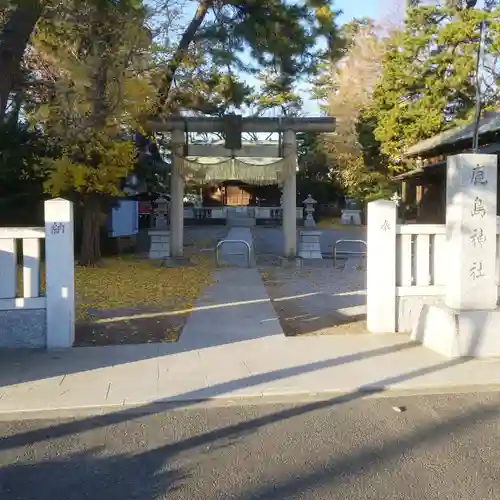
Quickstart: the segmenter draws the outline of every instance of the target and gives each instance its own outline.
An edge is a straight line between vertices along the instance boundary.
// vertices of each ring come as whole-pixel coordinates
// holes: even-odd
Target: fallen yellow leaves
[[[214,238],[194,238],[184,251],[191,263],[174,267],[161,266],[161,262],[150,261],[137,255],[120,256],[103,259],[97,267],[87,267],[75,266],[76,338],[76,345],[98,345],[151,342],[168,342],[178,340],[184,324],[195,301],[210,283],[215,262],[213,251],[200,251],[214,249],[216,242]],[[115,319],[125,315],[152,312],[161,313],[157,319],[139,319],[132,321],[118,321],[103,325],[97,325],[96,320],[103,317]],[[17,291],[22,294],[23,282],[23,266],[17,266]],[[41,294],[45,294],[45,265],[41,264]]]
[[[355,229],[364,228],[364,226],[351,225],[347,225],[341,224],[339,218],[324,218],[316,222],[316,228],[325,230],[329,229],[344,230],[350,230]]]
[[[146,306],[171,310],[189,307],[209,283],[213,266],[212,262],[213,258],[209,253],[192,256],[193,267],[162,267],[157,263],[146,260],[137,260],[133,257],[117,257],[105,259],[99,267],[75,267],[75,283],[77,320],[92,320],[93,311],[101,311]]]

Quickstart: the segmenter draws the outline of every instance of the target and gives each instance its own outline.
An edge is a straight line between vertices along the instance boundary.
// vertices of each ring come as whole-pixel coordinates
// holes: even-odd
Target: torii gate
[[[243,117],[235,115],[228,115],[224,117],[173,117],[164,121],[149,121],[149,130],[153,132],[171,132],[172,136],[171,207],[170,255],[174,257],[183,257],[184,208],[184,179],[182,173],[183,158],[190,155],[190,147],[195,155],[216,156],[221,155],[221,146],[187,145],[187,133],[226,133],[226,143],[225,154],[230,157],[245,156],[272,156],[293,157],[293,168],[288,169],[282,180],[283,188],[283,213],[284,257],[295,257],[297,249],[296,234],[296,171],[297,167],[296,146],[296,132],[307,132],[329,133],[335,131],[335,118],[325,117],[280,117],[276,118],[266,117]],[[282,138],[282,151],[271,153],[268,146],[245,146],[242,150],[241,139],[242,132],[259,133],[279,133]]]

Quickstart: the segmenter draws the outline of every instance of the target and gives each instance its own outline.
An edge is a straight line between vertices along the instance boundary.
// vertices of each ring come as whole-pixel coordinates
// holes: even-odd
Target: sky
[[[375,19],[379,17],[380,12],[383,7],[384,2],[380,0],[337,0],[335,4],[337,8],[343,11],[343,14],[339,22],[346,22],[355,17],[370,17]],[[399,0],[402,2],[405,0]]]

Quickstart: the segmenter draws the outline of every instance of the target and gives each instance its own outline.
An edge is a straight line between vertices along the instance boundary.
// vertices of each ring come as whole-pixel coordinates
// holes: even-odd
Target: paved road
[[[187,499],[191,500],[240,499],[321,499],[476,500],[497,499],[500,473],[500,393],[479,395],[427,396],[393,399],[366,399],[340,403],[336,400],[297,403],[293,405],[270,404],[178,410],[126,419],[109,416],[89,417],[79,421],[28,421],[0,424],[0,499],[61,500]],[[395,405],[404,405],[408,411],[397,413],[391,408]]]

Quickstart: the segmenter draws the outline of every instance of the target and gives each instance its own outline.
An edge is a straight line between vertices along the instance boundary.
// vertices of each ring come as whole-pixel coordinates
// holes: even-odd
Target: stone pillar
[[[74,239],[73,216],[73,205],[70,201],[59,198],[47,201],[44,205],[45,219],[45,251],[46,273],[46,326],[47,330],[46,343],[48,349],[55,348],[64,348],[71,347],[74,341],[75,315],[74,280]]]
[[[461,154],[447,157],[446,233],[447,243],[446,261],[447,273],[445,288],[445,305],[456,310],[487,310],[496,308],[497,300],[496,267],[497,164],[497,156],[492,154]]]
[[[183,201],[184,195],[184,180],[181,174],[179,162],[178,158],[183,156],[184,152],[185,137],[184,130],[174,129],[172,133],[172,147],[173,155],[172,160],[171,183],[171,201],[170,224],[171,231],[170,238],[170,254],[172,258],[183,257],[183,242],[184,220],[184,205]]]
[[[290,130],[285,130],[283,137],[283,143],[284,157],[293,161],[293,168],[287,169],[283,184],[283,222],[284,244],[284,256],[288,258],[292,258],[296,257],[297,251],[296,194],[296,167],[297,163],[296,150],[296,136],[294,131]]]
[[[396,234],[397,208],[394,202],[386,200],[379,200],[368,203],[367,233],[367,328],[372,333],[391,333],[396,332]]]

